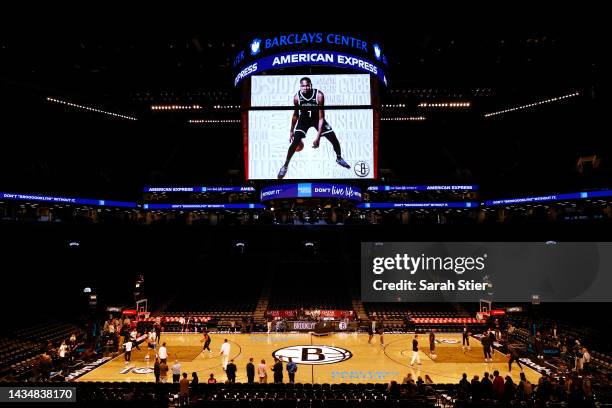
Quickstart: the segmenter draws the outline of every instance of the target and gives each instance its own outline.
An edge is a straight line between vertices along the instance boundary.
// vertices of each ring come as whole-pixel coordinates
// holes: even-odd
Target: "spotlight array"
[[[418,104],[419,109],[420,108],[461,108],[470,107],[472,103],[468,102],[447,102],[435,103],[423,102]]]
[[[525,109],[537,106],[554,102],[573,97],[579,96],[581,94],[578,92],[573,92],[575,93],[565,95],[560,97],[553,98],[540,101],[525,105],[515,107],[507,109],[500,111],[484,114],[484,118],[499,115],[506,113]]]
[[[381,118],[382,121],[423,121],[427,119],[423,116],[419,116],[415,117],[413,116],[409,116],[411,117],[401,117],[385,118]]]
[[[96,108],[92,108],[87,106],[76,104],[69,102],[60,100],[55,98],[47,97],[47,101],[61,104],[81,109],[104,114],[115,117],[118,117],[124,119],[133,120],[137,120],[137,118],[125,115],[115,113],[102,110]]]
[[[162,110],[169,111],[188,110],[198,110],[203,108],[199,105],[151,105],[151,110]]]
[[[238,105],[215,105],[214,104],[213,109],[220,110],[225,110],[238,109],[241,107]]]

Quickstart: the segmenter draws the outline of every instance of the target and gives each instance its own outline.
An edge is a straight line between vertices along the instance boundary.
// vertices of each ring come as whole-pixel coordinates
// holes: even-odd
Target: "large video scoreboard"
[[[297,109],[302,111],[297,121],[307,121],[318,124],[319,109],[324,110],[324,117],[339,142],[342,157],[350,167],[342,167],[336,163],[336,154],[331,142],[323,134],[318,148],[313,148],[313,142],[317,134],[317,128],[313,126],[308,128],[303,139],[304,148],[293,155],[285,179],[303,180],[308,179],[353,179],[364,178],[371,179],[375,177],[374,116],[371,93],[370,75],[364,74],[308,75],[307,74],[288,75],[252,76],[251,81],[250,104],[247,120],[247,166],[249,179],[276,179],[280,167],[284,164],[290,144],[290,133],[292,125],[292,118]],[[312,96],[313,100],[319,92],[324,95],[324,104],[307,111],[294,106],[294,99],[300,90],[300,79],[307,77],[312,81]]]
[[[378,98],[379,84],[388,84],[382,66],[387,63],[379,45],[353,36],[334,33],[289,33],[276,36],[252,39],[247,49],[241,50],[234,63],[236,86],[240,85],[243,91],[242,122],[244,145],[245,171],[247,180],[270,180],[280,178],[287,180],[369,179],[377,178],[377,153],[379,122],[380,118]],[[292,129],[303,141],[297,149],[294,142],[290,152]],[[301,88],[303,78],[308,78],[312,91]],[[315,142],[319,129],[322,137],[317,147]],[[290,157],[285,171],[280,171]]]

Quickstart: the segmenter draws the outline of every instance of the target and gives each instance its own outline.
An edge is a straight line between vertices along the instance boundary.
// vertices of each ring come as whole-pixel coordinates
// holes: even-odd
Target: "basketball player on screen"
[[[350,169],[351,166],[345,162],[341,155],[341,148],[335,133],[325,119],[324,107],[324,95],[319,89],[313,89],[310,78],[305,77],[300,80],[300,90],[295,94],[294,99],[295,109],[292,118],[290,133],[290,145],[288,149],[286,160],[278,174],[278,179],[283,179],[287,173],[290,160],[296,151],[300,151],[304,147],[302,139],[306,137],[307,131],[312,127],[317,130],[317,135],[312,146],[315,149],[319,147],[321,137],[325,137],[331,143],[336,154],[336,163],[343,167]]]

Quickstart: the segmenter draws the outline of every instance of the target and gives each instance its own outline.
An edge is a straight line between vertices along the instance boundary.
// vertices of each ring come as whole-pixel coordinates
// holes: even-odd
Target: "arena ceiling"
[[[139,194],[144,184],[241,183],[243,170],[240,124],[190,125],[188,119],[240,119],[239,110],[219,107],[240,105],[240,93],[233,88],[232,62],[238,49],[261,31],[238,32],[227,29],[213,32],[193,31],[187,34],[49,33],[7,35],[0,39],[0,85],[3,91],[2,106],[6,148],[13,153],[3,164],[1,183],[7,189],[28,192],[68,192],[129,198]],[[344,30],[360,36],[377,40],[384,48],[389,61],[389,86],[382,96],[383,118],[427,116],[424,122],[388,121],[381,124],[380,165],[385,181],[410,183],[471,182],[495,192],[565,191],[578,187],[596,187],[609,181],[609,145],[597,130],[603,106],[603,49],[592,31],[528,29],[508,31],[496,30],[463,32],[420,28],[383,31]],[[587,178],[574,170],[578,157],[593,154],[603,157],[602,168]],[[49,97],[139,119],[132,121],[49,102]],[[155,112],[151,105],[196,104],[203,107],[197,112],[173,111]],[[469,109],[431,109],[424,111],[418,104],[469,101]],[[484,115],[572,94],[576,96],[491,117]]]

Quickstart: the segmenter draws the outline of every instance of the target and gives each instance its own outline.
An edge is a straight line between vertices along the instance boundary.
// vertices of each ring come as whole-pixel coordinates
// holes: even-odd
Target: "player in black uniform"
[[[463,329],[462,336],[462,350],[465,351],[467,345],[467,350],[471,352],[471,348],[469,342],[469,337],[471,333],[469,331],[467,324],[465,324]]]
[[[208,350],[210,355],[212,356],[212,352],[210,348],[211,338],[206,329],[204,329],[203,333],[203,337],[200,341],[200,342],[204,342],[203,351],[206,350]]]
[[[508,348],[508,355],[507,355],[509,359],[508,363],[509,367],[509,371],[511,371],[512,363],[516,362],[522,373],[523,369],[521,364],[520,363],[519,359],[519,355],[514,346],[508,345],[507,350]]]
[[[418,336],[419,335],[415,334],[412,343],[413,356],[410,364],[411,368],[416,360],[417,364],[421,365],[420,357],[419,356],[418,340]]]
[[[278,173],[278,179],[284,178],[287,172],[289,163],[297,149],[301,150],[303,146],[302,139],[306,137],[307,131],[313,126],[317,131],[317,135],[313,143],[312,147],[316,149],[319,145],[321,137],[326,137],[331,143],[336,154],[336,163],[343,167],[350,169],[351,166],[345,162],[341,155],[341,148],[335,133],[325,119],[324,108],[324,95],[320,90],[312,88],[312,83],[309,77],[305,77],[300,80],[300,90],[294,97],[294,104],[296,108],[292,117],[290,136],[290,144],[285,162]]]
[[[485,331],[482,338],[481,342],[482,344],[485,361],[485,363],[490,362],[492,362],[492,347],[493,341],[491,337],[489,337],[488,333]]]
[[[430,357],[433,361],[434,360],[437,358],[435,351],[436,344],[435,343],[435,329],[432,329],[429,335],[430,353]]]
[[[541,335],[542,334],[538,331],[536,334],[534,341],[534,346],[536,353],[537,357],[540,361],[544,359],[544,344]]]

